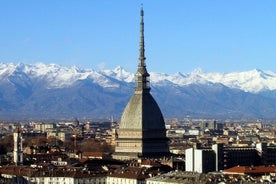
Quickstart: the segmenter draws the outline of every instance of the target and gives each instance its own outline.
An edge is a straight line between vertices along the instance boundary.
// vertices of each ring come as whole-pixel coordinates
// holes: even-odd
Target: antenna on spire
[[[143,3],[141,3],[141,16],[144,16],[143,9]]]
[[[141,4],[141,8],[140,15],[141,18],[140,23],[140,55],[139,60],[140,58],[140,63],[143,67],[145,59],[144,48],[144,22],[143,18],[144,14],[143,8],[143,4]]]

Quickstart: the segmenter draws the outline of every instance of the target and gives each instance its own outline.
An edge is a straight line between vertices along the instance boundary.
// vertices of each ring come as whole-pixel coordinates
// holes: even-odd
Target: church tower
[[[149,74],[147,71],[145,62],[144,33],[144,12],[142,7],[140,13],[141,18],[140,25],[140,53],[138,67],[135,77],[136,86],[133,95],[129,101],[123,112],[117,134],[115,149],[115,153],[113,154],[113,158],[118,159],[134,159],[148,157],[146,158],[155,157],[160,157],[169,155],[168,139],[166,137],[166,132],[164,119],[160,109],[158,105],[150,93],[150,87]]]
[[[19,126],[14,133],[13,135],[14,141],[14,152],[13,150],[14,156],[14,162],[16,165],[21,164],[23,164],[23,153],[22,148],[23,150],[22,145],[22,137],[21,132],[19,128]]]

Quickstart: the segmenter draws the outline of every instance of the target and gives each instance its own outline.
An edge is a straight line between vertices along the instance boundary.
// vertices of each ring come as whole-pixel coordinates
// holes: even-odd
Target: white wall
[[[202,153],[203,155],[203,150],[199,150],[197,148],[194,152],[194,171],[197,172],[202,173],[203,171],[202,166],[203,168],[202,163],[203,165],[203,159],[202,161],[203,156]]]
[[[188,148],[190,149],[186,149],[185,152],[185,156],[186,160],[185,165],[185,171],[194,171],[194,149],[192,148]]]

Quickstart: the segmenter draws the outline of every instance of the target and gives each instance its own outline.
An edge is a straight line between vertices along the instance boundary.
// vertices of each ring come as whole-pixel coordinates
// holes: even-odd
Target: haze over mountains
[[[80,69],[77,67],[65,67],[53,64],[47,65],[42,63],[32,64],[34,65],[7,63],[0,63],[0,119],[4,120],[25,119],[46,119],[71,118],[75,117],[82,118],[105,118],[113,115],[119,119],[126,104],[133,93],[134,87],[134,74],[126,71],[122,68],[118,67],[112,70],[105,70],[99,71],[88,69]],[[186,74],[178,73],[171,75],[159,73],[150,73],[151,85],[151,92],[158,103],[163,113],[164,117],[184,117],[188,116],[195,117],[224,118],[255,118],[272,119],[276,118],[276,73],[271,71],[264,71],[256,69],[249,71],[230,73],[206,73],[199,69]]]

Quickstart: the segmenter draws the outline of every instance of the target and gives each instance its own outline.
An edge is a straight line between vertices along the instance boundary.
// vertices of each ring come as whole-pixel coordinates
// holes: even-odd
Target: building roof
[[[92,157],[103,158],[105,155],[106,157],[106,154],[102,152],[83,152],[83,157],[89,157],[94,158]]]
[[[173,171],[171,172],[159,175],[156,176],[151,178],[147,179],[147,181],[153,181],[165,183],[182,183],[180,184],[187,183],[202,183],[200,182],[206,183],[206,175],[201,173],[192,172],[182,171]]]
[[[110,174],[109,177],[122,178],[135,179],[139,180],[143,180],[150,177],[145,171],[147,170],[145,168],[137,167],[127,167],[125,168],[117,169],[114,173]]]
[[[228,174],[245,175],[245,174],[252,175],[261,175],[267,173],[276,172],[276,166],[237,166],[230,168],[223,171],[224,174]]]
[[[160,166],[161,164],[160,163],[153,160],[143,160],[141,163],[141,167],[147,167]]]
[[[118,168],[113,172],[108,175],[108,177],[119,178],[124,178],[140,180],[144,180],[151,177],[155,176],[171,171],[171,169],[169,166],[163,165],[159,165],[161,166],[151,167],[151,168],[135,166],[131,166]]]
[[[80,167],[54,167],[50,166],[46,167],[39,167],[19,166],[2,166],[0,169],[0,173],[3,174],[15,176],[19,176],[38,177],[60,177],[81,178],[85,178],[102,177],[106,176],[107,172],[102,170],[103,169],[93,170],[94,171],[87,170],[87,171]]]
[[[128,103],[123,113],[120,124],[120,129],[135,129],[142,130],[146,129],[150,130],[155,129],[153,130],[165,129],[165,125],[164,121],[163,116],[156,102],[150,93],[145,93],[141,94],[134,94]]]

